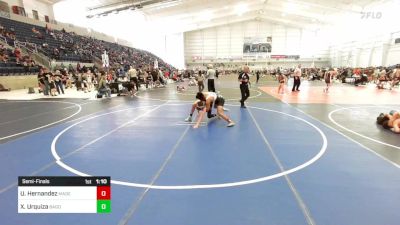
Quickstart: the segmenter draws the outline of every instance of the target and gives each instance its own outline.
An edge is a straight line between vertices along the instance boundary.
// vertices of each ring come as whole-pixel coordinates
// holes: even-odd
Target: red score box
[[[110,200],[111,198],[111,190],[110,186],[98,186],[97,189],[97,200]]]

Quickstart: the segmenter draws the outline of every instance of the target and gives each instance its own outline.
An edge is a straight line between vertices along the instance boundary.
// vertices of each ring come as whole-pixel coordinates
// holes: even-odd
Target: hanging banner
[[[159,60],[155,59],[154,64],[154,68],[157,69],[158,69],[158,61]]]
[[[109,66],[109,59],[108,55],[106,51],[104,51],[104,53],[102,55],[102,60],[103,66],[104,68],[108,68]]]

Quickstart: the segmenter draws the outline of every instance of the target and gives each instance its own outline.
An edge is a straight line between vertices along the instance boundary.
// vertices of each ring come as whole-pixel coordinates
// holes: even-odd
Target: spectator
[[[51,96],[57,96],[56,91],[57,91],[56,88],[55,79],[53,75],[51,75],[53,74],[49,75],[49,82],[50,92]]]
[[[203,92],[204,88],[204,80],[205,78],[201,71],[199,71],[198,74],[197,78],[196,78],[198,86],[198,88],[199,92]]]
[[[111,97],[111,91],[109,87],[108,86],[106,78],[104,71],[101,75],[99,82],[98,88],[98,92],[101,94],[106,94],[106,97]]]
[[[213,92],[217,91],[215,89],[215,85],[214,81],[216,72],[213,68],[213,66],[214,65],[210,64],[208,65],[208,69],[206,77],[208,80],[208,90],[209,92]]]
[[[55,73],[55,75],[53,77],[54,83],[56,87],[58,94],[64,94],[63,84],[62,80],[62,76],[61,72],[57,70]]]
[[[15,48],[14,52],[14,56],[15,54],[17,64],[21,63],[20,62],[21,56],[21,49],[19,48]]]
[[[68,69],[68,73],[74,73],[74,68],[71,63],[70,65],[69,63]]]

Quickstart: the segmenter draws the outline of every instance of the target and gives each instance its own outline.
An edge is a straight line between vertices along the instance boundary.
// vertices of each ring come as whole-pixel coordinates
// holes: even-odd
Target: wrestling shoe
[[[228,125],[227,126],[227,127],[231,127],[235,125],[236,124],[232,121],[230,121]]]
[[[192,122],[192,116],[188,116],[185,120],[185,122]]]
[[[218,115],[214,114],[212,114],[208,116],[208,119],[211,119],[216,117]]]

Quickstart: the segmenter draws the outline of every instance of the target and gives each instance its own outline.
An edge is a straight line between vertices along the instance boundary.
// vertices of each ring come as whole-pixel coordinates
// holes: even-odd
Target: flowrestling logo
[[[376,11],[368,11],[366,12],[360,12],[361,16],[361,19],[381,19],[383,15],[382,16],[382,12]]]

